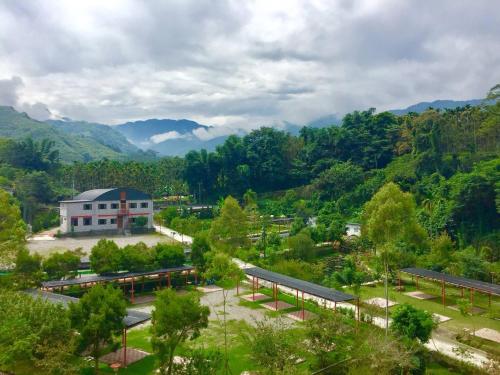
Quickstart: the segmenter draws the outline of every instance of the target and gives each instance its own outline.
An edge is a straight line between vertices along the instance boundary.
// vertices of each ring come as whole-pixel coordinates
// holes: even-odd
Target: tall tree
[[[126,314],[126,303],[121,290],[110,286],[104,287],[100,285],[96,285],[89,290],[77,303],[70,303],[69,308],[72,326],[79,332],[79,345],[81,350],[88,349],[94,359],[94,369],[96,374],[98,373],[99,363],[99,358],[102,354],[102,348],[112,342],[114,335],[120,335],[124,327],[123,319]]]
[[[205,273],[205,279],[214,280],[216,284],[223,288],[223,317],[222,324],[224,331],[224,346],[225,350],[224,363],[225,374],[229,373],[228,358],[228,339],[226,313],[227,300],[230,289],[234,288],[244,277],[244,273],[226,254],[219,252],[212,252],[208,257],[207,269]],[[217,313],[217,317],[219,320],[219,316]]]
[[[24,368],[31,368],[33,373],[39,373],[59,375],[68,374],[78,374],[79,360],[75,353],[75,348],[76,333],[71,329],[70,320],[67,312],[61,304],[53,304],[40,298],[35,299],[25,293],[8,291],[0,288],[0,370],[12,373],[19,371]]]
[[[153,349],[158,356],[161,374],[172,374],[174,370],[174,365],[173,361],[176,348],[182,343],[188,339],[193,339],[199,336],[201,329],[208,327],[209,308],[200,304],[198,295],[194,293],[190,293],[183,295],[178,295],[173,289],[166,289],[156,294],[155,308],[152,313],[152,328],[151,326],[152,338],[151,340]]]
[[[220,214],[213,222],[211,228],[211,237],[213,241],[226,249],[230,252],[232,252],[239,247],[245,247],[249,245],[250,241],[247,236],[248,234],[248,230],[247,217],[234,197],[228,196],[225,200],[220,212]]]
[[[389,263],[390,257],[403,247],[396,245],[404,244],[408,247],[421,248],[425,246],[426,238],[425,230],[418,223],[416,217],[416,204],[411,193],[403,193],[398,186],[392,182],[383,186],[364,207],[362,232],[374,245],[379,252],[384,266],[385,279],[386,315],[386,334],[388,330],[388,285]]]
[[[19,207],[15,199],[8,193],[0,188],[0,264],[6,267],[10,266],[19,248],[25,244],[25,237],[26,233],[25,229],[25,225],[21,218],[21,215]]]

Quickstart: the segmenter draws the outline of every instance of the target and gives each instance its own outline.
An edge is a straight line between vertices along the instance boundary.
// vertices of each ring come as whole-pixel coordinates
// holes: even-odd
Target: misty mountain
[[[410,106],[404,109],[388,110],[392,113],[396,115],[404,115],[410,113],[410,112],[421,113],[425,111],[430,108],[439,109],[443,110],[446,109],[454,109],[459,107],[463,107],[467,105],[474,106],[480,105],[485,100],[481,99],[473,99],[469,100],[460,101],[450,100],[437,100],[430,102],[421,102]]]
[[[105,158],[119,160],[124,160],[135,157],[144,158],[147,154],[127,142],[125,138],[111,128],[101,125],[78,122],[46,122],[34,120],[25,113],[18,112],[12,107],[0,106],[0,138],[6,138],[20,140],[30,137],[36,141],[47,139],[54,141],[55,147],[60,153],[61,160],[66,162],[95,160]]]

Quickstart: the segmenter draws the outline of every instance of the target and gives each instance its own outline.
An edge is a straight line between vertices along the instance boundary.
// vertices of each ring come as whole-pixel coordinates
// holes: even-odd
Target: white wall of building
[[[73,202],[60,202],[60,229],[62,233],[72,233],[71,219],[79,220],[77,225],[73,227],[73,232],[81,232],[105,230],[114,230],[118,229],[117,222],[117,217],[120,210],[120,201],[77,201]],[[152,200],[127,200],[127,207],[128,215],[124,216],[123,226],[126,228],[133,224],[126,221],[141,216],[148,217],[148,222],[146,228],[153,228],[153,204]],[[91,218],[91,225],[84,225],[84,218]],[[91,205],[91,210],[84,209],[84,205]],[[105,221],[105,224],[99,224],[100,219]],[[143,203],[147,203],[147,207],[140,207]],[[112,204],[116,204],[118,208],[111,208]],[[99,208],[99,205],[105,205],[105,208]],[[111,223],[111,219],[115,219],[115,223]],[[130,207],[135,204],[137,207]]]

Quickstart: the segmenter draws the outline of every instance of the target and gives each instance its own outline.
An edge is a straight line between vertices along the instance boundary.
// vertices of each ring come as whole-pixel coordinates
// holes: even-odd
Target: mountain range
[[[198,150],[203,148],[211,151],[224,142],[228,135],[210,135],[215,127],[203,125],[191,120],[153,119],[135,121],[113,126],[102,124],[68,119],[39,121],[30,118],[27,114],[18,112],[12,107],[0,106],[0,137],[6,138],[19,139],[30,137],[36,140],[47,138],[53,140],[61,155],[61,159],[66,162],[95,160],[105,158],[119,160],[146,160],[155,158],[155,155],[166,156],[182,156],[191,150]],[[451,109],[468,105],[480,105],[483,101],[478,99],[464,101],[438,100],[431,102],[421,102],[403,109],[390,110],[396,115],[402,115],[412,112],[420,113],[431,107],[437,109]],[[342,121],[340,116],[331,114],[309,122],[305,126],[314,127],[324,127],[332,125],[340,125]],[[303,125],[284,122],[281,128],[293,134],[298,134]],[[237,134],[242,135],[242,130],[235,130]]]

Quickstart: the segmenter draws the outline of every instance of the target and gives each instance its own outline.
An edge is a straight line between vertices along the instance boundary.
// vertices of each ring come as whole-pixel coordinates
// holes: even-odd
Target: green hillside
[[[96,124],[89,124],[88,130],[82,125],[85,123],[73,123],[56,122],[62,124],[57,124],[38,121],[31,118],[24,113],[19,113],[13,107],[0,106],[0,138],[20,139],[29,138],[39,141],[49,139],[55,142],[55,146],[60,152],[61,160],[65,162],[97,160],[104,158],[120,160],[130,159],[135,157],[144,158],[144,153],[129,143],[122,135],[111,128]]]

